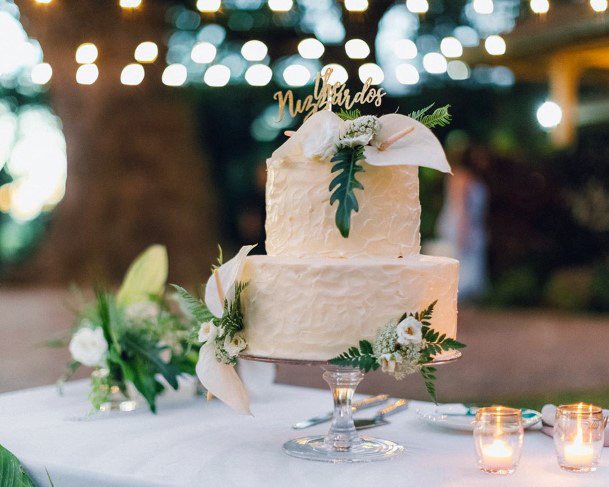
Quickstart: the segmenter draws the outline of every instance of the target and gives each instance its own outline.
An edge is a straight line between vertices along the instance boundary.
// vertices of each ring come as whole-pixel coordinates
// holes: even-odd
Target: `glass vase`
[[[101,412],[129,412],[133,411],[139,407],[139,403],[134,397],[130,390],[129,395],[125,394],[116,382],[111,378],[108,368],[98,368],[92,374],[92,382],[95,383],[99,393],[105,399],[97,404],[97,409]]]

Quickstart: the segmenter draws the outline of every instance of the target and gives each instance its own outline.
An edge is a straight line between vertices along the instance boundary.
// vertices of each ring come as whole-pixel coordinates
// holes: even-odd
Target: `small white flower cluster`
[[[422,337],[422,323],[414,318],[413,316],[409,316],[398,323],[392,321],[378,331],[373,346],[374,353],[381,365],[382,371],[391,374],[397,379],[402,379],[406,376],[419,371],[420,367],[421,350],[424,345],[424,341]]]
[[[212,322],[212,321],[201,323],[198,338],[202,344],[213,341],[217,358],[220,362],[228,364],[234,364],[239,353],[247,347],[247,343],[241,333],[236,333],[231,336]]]
[[[88,320],[84,320],[81,324],[81,328],[75,332],[69,344],[69,350],[72,356],[73,360],[89,367],[94,367],[102,365],[108,348],[108,345],[105,339],[101,328],[94,328],[92,323]]]
[[[369,144],[380,128],[380,125],[378,117],[370,115],[365,115],[352,120],[347,120],[344,125],[338,144],[338,148],[349,147],[364,146]]]

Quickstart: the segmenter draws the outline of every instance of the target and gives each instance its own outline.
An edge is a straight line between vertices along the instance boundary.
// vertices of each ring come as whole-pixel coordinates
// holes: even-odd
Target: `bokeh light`
[[[243,44],[241,49],[241,53],[244,58],[249,61],[262,61],[266,56],[268,52],[268,47],[264,42],[257,40],[250,40]]]
[[[270,9],[276,12],[286,12],[292,9],[293,5],[293,0],[268,0],[268,5]]]
[[[358,75],[362,83],[365,83],[368,78],[372,78],[372,85],[376,85],[381,84],[384,80],[385,76],[383,71],[381,67],[374,63],[367,63],[360,66],[358,70]]]
[[[263,64],[254,64],[247,69],[245,73],[245,78],[248,84],[255,86],[266,86],[271,80],[273,74],[271,68]]]
[[[590,0],[590,5],[593,10],[598,13],[601,13],[606,11],[608,7],[608,0]]]
[[[419,82],[420,76],[418,71],[415,66],[407,63],[403,63],[398,65],[395,70],[396,77],[399,83],[406,85],[414,85]]]
[[[298,51],[301,56],[306,59],[319,59],[324,54],[325,48],[323,44],[318,40],[314,38],[310,38],[304,39],[298,44]]]
[[[487,52],[491,55],[497,56],[502,55],[506,52],[506,45],[505,41],[501,36],[497,35],[491,35],[486,38],[485,43],[485,48]]]
[[[450,78],[454,80],[467,80],[470,76],[470,71],[468,65],[462,61],[458,60],[453,60],[448,62],[447,69],[447,73]]]
[[[120,0],[119,3],[120,7],[126,9],[135,9],[140,7],[142,3],[142,0]]]
[[[536,114],[539,124],[543,127],[549,129],[558,126],[562,120],[562,110],[560,106],[556,103],[551,101],[547,101],[538,107]]]
[[[423,66],[426,71],[431,74],[441,74],[447,72],[447,61],[445,57],[441,54],[436,52],[426,54],[423,58]]]
[[[360,39],[352,39],[347,41],[345,45],[345,50],[348,57],[352,59],[363,59],[369,56],[370,52],[370,48],[364,40]]]
[[[141,43],[137,46],[135,50],[134,55],[135,60],[141,63],[153,63],[157,59],[159,50],[156,42],[146,41]]]
[[[289,86],[299,87],[307,84],[311,78],[311,75],[308,69],[304,66],[300,64],[292,64],[285,68],[282,74],[285,81]]]
[[[344,2],[346,10],[353,12],[361,12],[366,11],[369,5],[367,0],[345,0],[345,2]]]
[[[410,12],[420,14],[426,13],[429,9],[429,5],[427,0],[406,0],[406,6]]]
[[[77,49],[75,55],[75,59],[77,63],[82,64],[89,64],[93,63],[97,60],[98,56],[98,50],[95,44],[91,43],[82,43]]]
[[[50,80],[52,76],[52,68],[50,64],[46,63],[40,63],[33,67],[30,74],[31,80],[34,84],[41,85],[47,84]]]
[[[76,72],[76,79],[77,83],[84,85],[92,85],[98,79],[99,73],[98,67],[94,64],[84,64],[79,67]]]
[[[321,70],[322,76],[328,68],[333,69],[329,79],[329,84],[340,83],[345,83],[348,79],[348,73],[346,69],[341,65],[336,63],[332,63],[323,67]]]
[[[145,72],[143,66],[137,63],[131,63],[124,67],[122,71],[121,70],[120,80],[123,85],[132,86],[136,86],[140,84],[143,80],[145,76]]]
[[[535,13],[540,14],[544,14],[548,12],[550,7],[549,2],[548,0],[530,0],[530,9]]]
[[[213,87],[222,87],[228,84],[230,79],[231,73],[230,69],[226,66],[221,64],[217,64],[209,67],[205,72],[204,77],[204,81],[208,86]]]
[[[450,36],[442,39],[440,46],[440,50],[445,57],[453,58],[457,58],[463,55],[463,47],[460,41],[454,37]]]
[[[206,41],[202,41],[194,45],[191,51],[190,58],[196,63],[204,64],[211,63],[215,59],[217,52],[216,47],[211,43]]]
[[[494,9],[494,5],[492,0],[473,0],[473,8],[476,13],[484,15],[489,15],[493,13]]]
[[[162,83],[168,86],[177,87],[182,86],[186,82],[187,78],[187,69],[183,64],[169,64],[164,70],[162,76]]]
[[[196,7],[200,12],[209,13],[217,12],[221,6],[221,0],[197,0]]]
[[[417,57],[418,51],[416,44],[412,40],[408,39],[400,39],[394,42],[394,52],[396,56],[400,59],[413,59]]]

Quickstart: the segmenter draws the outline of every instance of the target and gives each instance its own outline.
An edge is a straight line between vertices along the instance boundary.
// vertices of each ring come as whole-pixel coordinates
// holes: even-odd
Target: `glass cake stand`
[[[308,460],[338,463],[370,462],[388,459],[400,454],[403,450],[402,446],[391,441],[365,436],[359,436],[354,426],[351,403],[356,388],[365,375],[359,369],[332,365],[327,362],[268,358],[248,355],[240,355],[241,359],[279,364],[292,365],[320,366],[324,371],[322,376],[329,386],[333,396],[334,408],[330,428],[327,434],[297,438],[286,442],[283,446],[284,452],[291,456]],[[453,362],[460,358],[462,354],[458,351],[450,351],[436,357],[429,365],[437,366]]]

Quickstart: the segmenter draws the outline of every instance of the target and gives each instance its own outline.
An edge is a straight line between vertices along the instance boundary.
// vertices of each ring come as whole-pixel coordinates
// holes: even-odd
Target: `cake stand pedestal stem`
[[[333,419],[328,433],[325,439],[325,443],[327,447],[338,452],[344,452],[348,451],[355,445],[359,445],[361,441],[355,429],[352,413],[352,399],[356,388],[365,375],[358,369],[351,369],[329,366],[322,367],[325,371],[322,376],[329,386],[333,395],[334,406]]]

